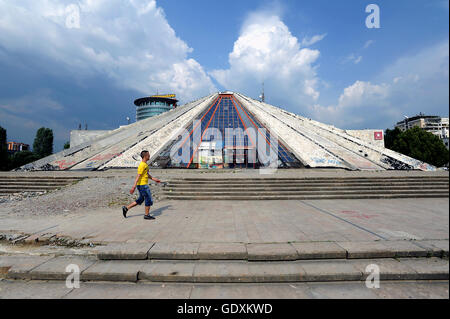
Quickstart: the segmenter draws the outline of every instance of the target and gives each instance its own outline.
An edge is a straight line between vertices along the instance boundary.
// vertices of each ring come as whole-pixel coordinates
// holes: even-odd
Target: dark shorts
[[[139,197],[136,201],[137,204],[140,205],[145,201],[145,206],[147,206],[148,207],[153,205],[153,202],[151,193],[149,185],[138,185],[137,188],[139,192],[140,196]]]

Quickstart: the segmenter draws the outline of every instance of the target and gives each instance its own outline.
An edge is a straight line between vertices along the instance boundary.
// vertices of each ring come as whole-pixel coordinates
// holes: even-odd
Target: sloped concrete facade
[[[238,93],[232,93],[233,99],[281,141],[296,158],[307,168],[340,168],[350,170],[373,170],[410,169],[428,171],[436,170],[435,167],[385,148],[379,143],[371,143],[367,138],[373,131],[362,132],[347,131],[306,118],[286,111],[282,109],[250,98]],[[94,139],[27,165],[20,169],[25,170],[100,170],[112,168],[132,168],[137,167],[140,161],[140,152],[144,149],[151,151],[151,162],[166,148],[177,139],[181,131],[191,125],[193,121],[199,119],[221,94],[215,93],[157,116],[111,131]]]

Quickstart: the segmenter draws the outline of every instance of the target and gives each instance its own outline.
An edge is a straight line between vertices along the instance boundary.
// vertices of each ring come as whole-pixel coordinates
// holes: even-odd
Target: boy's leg
[[[136,201],[132,203],[125,207],[127,207],[127,211],[128,210],[138,205],[138,204]]]
[[[149,186],[146,186],[143,192],[143,193],[145,200],[145,214],[144,218],[147,219],[155,219],[154,217],[150,216],[150,208],[153,203],[151,195]]]
[[[127,206],[123,206],[122,209],[123,215],[126,219],[126,217],[128,210],[138,205],[141,205],[144,200],[144,196],[142,192],[141,193],[141,189],[138,185],[138,190],[140,195],[138,199],[134,202],[130,204]]]

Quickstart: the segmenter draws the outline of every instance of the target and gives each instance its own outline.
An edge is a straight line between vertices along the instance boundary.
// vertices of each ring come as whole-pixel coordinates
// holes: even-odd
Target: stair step
[[[1,176],[0,178],[0,182],[6,181],[12,181],[10,180],[17,181],[57,181],[64,180],[71,181],[75,181],[84,179],[84,177],[78,178],[80,177],[32,177],[12,176]]]
[[[287,191],[309,191],[344,190],[356,190],[354,191],[363,190],[423,190],[421,189],[430,190],[448,190],[448,186],[436,186],[419,185],[415,186],[402,186],[388,187],[376,186],[372,187],[354,186],[346,186],[332,187],[328,186],[324,187],[320,186],[316,187],[304,186],[306,187],[296,186],[282,187],[274,186],[268,187],[270,186],[259,187],[261,186],[233,187],[172,187],[168,186],[163,189],[164,191],[183,192],[191,192],[194,190],[198,192],[231,191],[240,191],[238,192],[247,191],[278,191],[282,192]]]
[[[204,188],[209,188],[213,187],[218,188],[241,187],[341,187],[345,186],[349,187],[356,186],[362,187],[364,186],[368,187],[375,186],[383,187],[406,186],[436,186],[447,187],[450,185],[447,183],[363,183],[329,183],[325,184],[305,183],[275,184],[276,183],[268,184],[236,184],[234,183],[224,184],[175,184],[168,183],[166,187],[179,188],[189,188],[193,187]]]
[[[10,279],[53,280],[66,280],[67,276],[66,268],[68,264],[76,264],[80,268],[80,281],[116,281],[133,282],[142,281],[165,282],[208,283],[263,283],[286,282],[314,282],[337,281],[364,281],[369,275],[368,266],[375,264],[380,268],[380,280],[449,280],[449,267],[448,260],[437,258],[365,259],[353,260],[326,260],[269,262],[227,261],[165,261],[161,260],[141,261],[98,261],[88,257],[72,256],[59,256],[46,261],[42,260],[38,264],[30,262],[19,265],[12,265],[5,276]]]
[[[269,177],[243,178],[239,177],[234,178],[182,178],[176,179],[182,181],[227,181],[236,180],[245,181],[262,180],[273,181],[304,180],[318,181],[325,180],[415,180],[422,180],[449,179],[449,176],[401,176],[397,177],[299,177],[295,178]]]
[[[332,199],[374,199],[405,198],[445,198],[449,197],[448,191],[447,193],[439,193],[425,194],[421,193],[401,194],[384,194],[376,195],[378,194],[352,195],[287,195],[269,196],[265,195],[247,196],[230,195],[224,196],[217,196],[219,195],[209,196],[197,195],[197,196],[175,195],[165,195],[164,198],[171,200],[309,200]]]
[[[70,184],[80,181],[78,180],[67,180],[47,181],[43,181],[37,180],[39,181],[0,181],[0,185],[47,185],[55,185],[55,183],[62,184]]]

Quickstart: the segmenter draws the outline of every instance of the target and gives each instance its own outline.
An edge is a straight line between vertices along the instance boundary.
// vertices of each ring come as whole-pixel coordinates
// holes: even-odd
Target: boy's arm
[[[130,194],[133,194],[136,188],[138,181],[141,176],[141,174],[137,174],[134,184],[130,191]]]
[[[161,182],[159,179],[155,178],[152,177],[148,171],[147,173],[149,178],[154,181],[158,183],[162,183]]]

